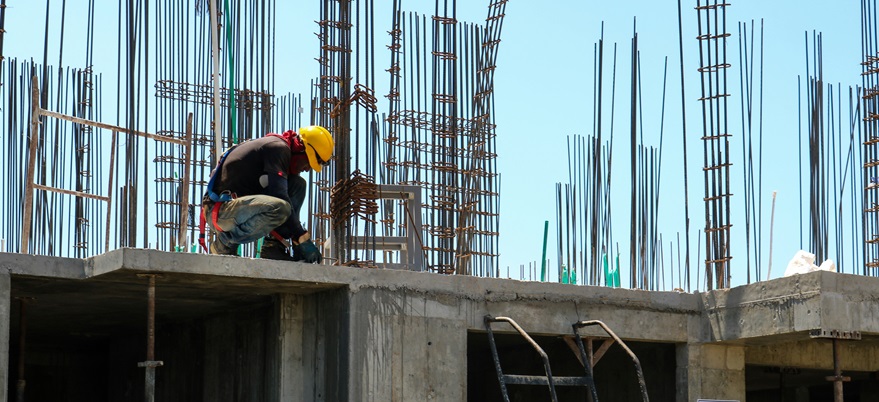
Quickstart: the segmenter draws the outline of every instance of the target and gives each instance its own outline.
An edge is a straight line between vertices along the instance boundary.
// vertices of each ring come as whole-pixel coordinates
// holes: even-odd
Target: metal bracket
[[[810,331],[810,337],[814,339],[832,339],[832,345],[834,375],[825,377],[826,381],[833,382],[834,394],[834,402],[844,402],[843,387],[843,383],[851,381],[850,377],[842,375],[840,360],[840,344],[839,340],[861,340],[861,333],[858,331],[846,331],[818,329],[814,329]]]
[[[404,218],[406,225],[406,236],[350,236],[350,248],[355,249],[370,249],[400,252],[400,263],[395,264],[383,263],[383,267],[419,271],[423,271],[423,253],[420,238],[422,228],[421,215],[421,187],[412,185],[377,185],[378,192],[377,198],[383,200],[403,200],[406,204],[407,214]],[[328,253],[332,253],[329,246]],[[326,244],[332,244],[331,240]]]
[[[844,331],[834,330],[816,329],[812,329],[809,334],[811,338],[835,339],[854,340],[860,340],[862,339],[860,331]]]

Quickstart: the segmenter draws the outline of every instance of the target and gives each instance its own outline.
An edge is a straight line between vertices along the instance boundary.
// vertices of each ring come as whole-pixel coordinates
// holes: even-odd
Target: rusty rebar
[[[138,363],[138,367],[145,367],[145,383],[144,394],[146,402],[153,402],[155,399],[156,388],[155,377],[155,368],[163,366],[163,362],[155,360],[155,311],[156,289],[156,278],[160,276],[156,274],[137,274],[138,277],[145,277],[148,279],[147,300],[147,341],[146,360]]]

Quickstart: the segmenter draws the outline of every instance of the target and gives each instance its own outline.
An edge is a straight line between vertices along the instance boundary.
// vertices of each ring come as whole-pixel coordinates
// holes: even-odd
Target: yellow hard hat
[[[305,150],[310,165],[315,172],[320,172],[323,166],[327,165],[333,154],[334,148],[334,141],[331,135],[327,129],[321,126],[307,126],[299,129],[299,135],[305,146]]]

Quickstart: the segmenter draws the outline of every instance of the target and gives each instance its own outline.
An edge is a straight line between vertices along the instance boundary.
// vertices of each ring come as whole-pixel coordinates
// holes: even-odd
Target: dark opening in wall
[[[145,369],[137,365],[147,358],[147,282],[131,273],[117,275],[122,281],[14,278],[12,282],[13,303],[9,320],[9,360],[7,401],[17,400],[19,378],[24,378],[24,401],[111,402],[144,401]],[[269,400],[267,391],[276,347],[277,331],[273,313],[273,296],[253,293],[240,296],[231,292],[209,294],[192,286],[169,284],[171,278],[164,278],[156,290],[154,357],[165,364],[156,369],[155,393],[157,400],[219,400],[228,395],[244,395],[252,400]],[[24,360],[20,367],[22,331],[24,335]],[[25,314],[22,320],[22,300],[27,300]]]
[[[801,368],[746,365],[746,394],[748,402],[821,402],[834,400],[833,384],[825,378],[834,374],[831,370],[805,369]],[[876,373],[843,370],[843,376],[851,377],[851,381],[843,383],[843,394],[845,402],[873,402],[879,400],[879,380]]]
[[[676,361],[674,344],[636,342],[625,342],[640,360],[651,401],[674,401],[676,392]],[[618,345],[612,345],[595,367],[595,380],[600,401],[635,402],[642,401],[633,362]],[[468,401],[503,401],[487,335],[483,332],[469,332],[468,337]],[[501,366],[504,374],[518,374],[544,376],[545,372],[540,357],[525,339],[516,334],[494,332]],[[564,340],[563,336],[532,336],[548,355],[553,376],[582,376],[585,372],[575,353]],[[550,400],[548,386],[538,385],[509,385],[507,391],[511,401]],[[585,401],[587,392],[585,387],[556,386],[559,401]],[[598,341],[595,345],[596,350],[602,341]]]
[[[272,306],[268,304],[254,304],[223,314],[182,322],[162,322],[156,329],[155,358],[165,363],[156,369],[155,392],[156,400],[194,401],[199,400],[236,400],[269,401],[276,346],[277,331],[272,326]],[[137,365],[145,360],[146,340],[143,332],[121,331],[91,338],[61,332],[51,333],[29,332],[24,369],[26,401],[111,402],[129,402],[144,401],[145,369]],[[16,382],[18,378],[18,337],[14,331],[11,338],[9,402],[16,400]],[[35,305],[32,312],[35,317],[39,312]]]

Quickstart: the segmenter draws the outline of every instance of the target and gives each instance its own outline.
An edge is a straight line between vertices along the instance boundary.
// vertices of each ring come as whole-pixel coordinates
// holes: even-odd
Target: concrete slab
[[[834,273],[821,271],[742,286],[730,289],[716,290],[702,294],[705,315],[710,329],[706,342],[729,342],[770,343],[809,339],[810,330],[858,331],[864,334],[879,334],[879,278]]]
[[[57,278],[80,279],[85,277],[84,266],[84,260],[58,257],[53,257],[11,253],[0,253],[0,270],[12,275],[24,275]]]

